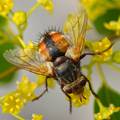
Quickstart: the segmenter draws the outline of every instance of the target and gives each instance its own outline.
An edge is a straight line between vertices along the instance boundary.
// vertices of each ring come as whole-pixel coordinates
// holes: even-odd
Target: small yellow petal
[[[32,120],[43,120],[43,116],[40,114],[33,114],[32,116]]]
[[[45,8],[45,9],[51,13],[52,11],[53,13],[54,4],[53,6],[53,1],[51,0],[37,0],[39,4]]]

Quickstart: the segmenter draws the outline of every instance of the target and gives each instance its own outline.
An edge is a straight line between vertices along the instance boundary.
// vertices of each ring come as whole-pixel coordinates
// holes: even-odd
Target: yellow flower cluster
[[[41,114],[37,115],[39,114],[33,114],[32,116],[32,120],[43,120],[43,116]]]
[[[40,5],[44,7],[42,8],[44,8],[51,13],[52,11],[53,13],[54,4],[53,6],[53,1],[51,0],[37,0]]]
[[[22,98],[21,100],[21,94],[20,93],[15,91],[16,92],[13,92],[5,96],[1,104],[2,108],[2,111],[6,113],[17,114],[19,113],[23,106],[24,106],[25,102]]]
[[[74,107],[79,107],[83,105],[85,105],[89,103],[90,94],[90,90],[86,87],[84,89],[83,96],[85,97],[80,96],[82,97],[81,99],[79,94],[72,94],[74,93],[70,94],[68,95],[70,95],[72,99],[72,103]]]
[[[27,22],[27,16],[25,12],[21,11],[18,11],[14,13],[12,19],[14,23],[18,26],[23,25]]]
[[[105,38],[99,41],[93,42],[91,48],[94,52],[101,52],[107,49],[107,47],[108,49],[111,44],[110,40],[107,38]],[[109,60],[110,56],[111,58],[112,52],[112,48],[109,49],[101,54],[102,55],[97,55],[93,57],[94,60],[98,62],[104,62],[108,60]]]
[[[116,35],[120,36],[120,16],[117,21],[110,21],[109,23],[105,23],[105,27],[109,30],[112,30],[116,32]]]
[[[27,103],[29,101],[30,101],[35,97],[35,93],[34,92],[37,87],[37,84],[33,82],[30,82],[28,78],[25,76],[23,76],[21,81],[17,83],[17,89],[13,92],[12,92],[9,94],[4,96],[1,100],[2,111],[8,113],[14,114],[18,114],[26,102]]]
[[[34,91],[36,90],[37,86],[38,85],[34,82],[30,82],[28,78],[25,76],[23,76],[21,81],[19,82],[17,82],[17,90],[20,94],[21,93],[22,96],[25,101],[27,101],[32,100],[35,96]]]
[[[10,9],[11,11],[14,5],[13,0],[0,0],[0,15],[5,16],[10,12]]]
[[[80,1],[84,6],[86,9],[88,13],[89,18],[92,20],[94,20],[99,16],[105,13],[107,10],[115,8],[120,8],[120,4],[119,0],[112,0],[114,1],[106,0],[80,0]]]
[[[110,119],[110,116],[114,113],[120,111],[120,107],[116,107],[112,104],[108,107],[104,107],[100,101],[97,101],[100,109],[100,112],[95,114],[95,119],[97,120]]]
[[[47,77],[40,75],[38,76],[37,85],[40,86],[45,85],[45,78]],[[48,87],[51,88],[55,88],[56,82],[54,79],[50,78],[49,77],[47,81],[48,83]]]

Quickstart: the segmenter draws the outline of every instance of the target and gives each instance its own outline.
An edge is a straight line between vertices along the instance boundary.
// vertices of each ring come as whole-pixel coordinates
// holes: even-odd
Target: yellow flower
[[[17,82],[17,90],[20,94],[21,93],[22,96],[25,101],[28,100],[32,100],[35,96],[34,90],[35,91],[37,87],[37,84],[34,82],[28,81],[30,80],[26,77],[28,76],[23,76],[21,81],[19,82]]]
[[[11,11],[14,5],[13,0],[0,0],[0,15],[5,16],[10,12],[10,9]]]
[[[13,92],[5,96],[4,97],[2,101],[1,107],[2,105],[2,111],[6,113],[17,114],[19,113],[25,103],[26,102],[22,99],[21,98],[21,94],[20,93],[15,91],[16,92]]]
[[[39,114],[33,114],[32,116],[32,120],[43,120],[43,116],[41,114],[37,115]]]
[[[44,8],[51,13],[52,11],[53,13],[54,4],[53,6],[53,1],[51,0],[37,0],[40,5],[44,7],[42,8]]]
[[[105,38],[99,41],[93,42],[91,48],[94,52],[101,52],[107,49],[111,44],[110,40],[107,38]],[[106,61],[111,57],[112,53],[112,48],[109,49],[101,54],[102,55],[96,55],[93,59],[98,62],[105,62]]]
[[[89,103],[90,91],[86,86],[84,89],[83,96],[85,97],[80,100],[80,95],[75,94],[71,93],[73,94],[68,94],[71,96],[72,100],[72,102],[73,106],[78,107],[83,106],[81,105],[85,105]],[[67,100],[68,100],[68,99],[67,98]]]
[[[25,12],[21,11],[16,11],[18,12],[15,12],[12,18],[13,22],[18,26],[23,25],[27,22],[27,16]]]
[[[103,24],[105,25],[105,26],[108,30],[112,30],[116,32],[116,35],[120,35],[120,16],[117,21],[111,21],[108,23]]]
[[[97,120],[110,119],[110,116],[114,113],[120,111],[120,107],[116,107],[112,104],[108,107],[104,107],[100,101],[98,100],[97,99],[98,106],[99,104],[100,112],[95,114],[95,119]]]
[[[47,77],[40,75],[39,74],[37,82],[38,86],[46,85],[45,84],[45,78]],[[51,88],[55,88],[56,83],[54,79],[50,78],[49,77],[47,81],[48,83],[48,87]]]

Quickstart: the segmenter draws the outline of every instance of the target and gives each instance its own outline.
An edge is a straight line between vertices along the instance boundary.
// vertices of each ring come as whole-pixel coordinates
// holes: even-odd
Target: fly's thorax
[[[57,58],[57,57],[65,55],[65,53],[69,45],[66,39],[63,34],[59,32],[51,31],[52,32],[45,33],[41,39],[38,45],[40,55],[46,60],[51,61]]]
[[[54,65],[57,76],[59,79],[60,80],[62,80],[68,83],[70,83],[76,80],[78,72],[77,74],[77,67],[72,60],[64,56],[63,56],[56,58],[56,60],[54,61]]]

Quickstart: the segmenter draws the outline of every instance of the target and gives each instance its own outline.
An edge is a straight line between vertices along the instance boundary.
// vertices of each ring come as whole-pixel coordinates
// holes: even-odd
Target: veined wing
[[[33,73],[41,75],[52,76],[53,72],[52,74],[52,66],[53,64],[51,62],[43,61],[41,57],[40,56],[40,55],[36,50],[28,48],[23,49],[21,48],[17,48],[12,50],[7,50],[4,54],[5,59],[12,64],[13,64],[19,68],[24,69]]]
[[[74,14],[69,16],[68,21],[65,25],[64,28],[66,28],[66,32],[65,30],[66,33],[70,38],[69,37],[71,45],[68,49],[66,53],[66,56],[70,58],[71,58],[76,61],[77,60],[80,58],[81,53],[83,50],[85,42],[85,35],[87,27],[87,15],[85,11],[81,11],[83,12],[80,14]]]

